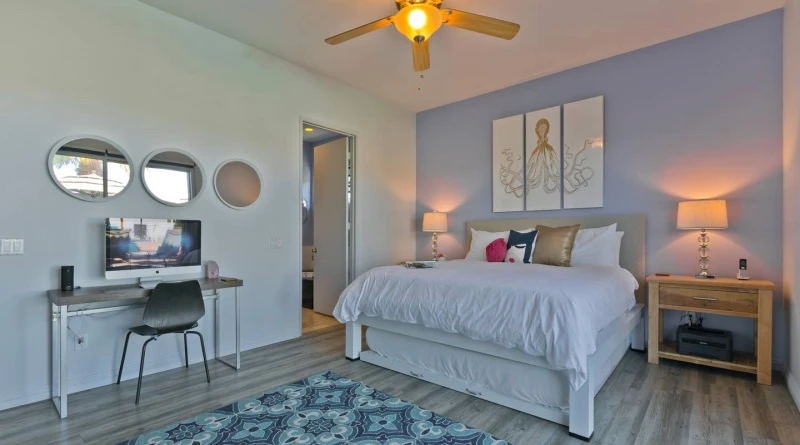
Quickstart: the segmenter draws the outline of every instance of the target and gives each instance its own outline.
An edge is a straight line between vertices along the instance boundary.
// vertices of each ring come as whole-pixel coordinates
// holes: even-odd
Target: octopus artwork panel
[[[517,115],[493,121],[493,212],[502,212],[523,211],[525,202],[525,169],[524,146],[524,115]]]
[[[525,114],[526,136],[526,210],[531,211],[561,209],[561,106],[549,108]]]
[[[563,108],[563,201],[565,209],[603,207],[604,175],[604,96],[600,96],[567,104]]]

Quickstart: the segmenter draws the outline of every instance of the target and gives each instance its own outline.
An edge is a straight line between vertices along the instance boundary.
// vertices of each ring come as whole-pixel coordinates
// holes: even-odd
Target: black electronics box
[[[733,357],[732,340],[732,333],[728,331],[704,328],[697,328],[686,325],[680,325],[677,330],[676,343],[677,353],[681,354],[697,356],[731,362]]]
[[[70,291],[74,290],[74,266],[61,266],[61,275],[60,282],[62,291]]]

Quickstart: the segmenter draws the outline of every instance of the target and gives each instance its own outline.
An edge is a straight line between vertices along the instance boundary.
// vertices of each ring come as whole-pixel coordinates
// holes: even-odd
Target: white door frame
[[[301,284],[303,242],[302,241],[302,186],[304,165],[303,140],[305,134],[304,127],[309,125],[341,134],[348,138],[348,157],[350,169],[350,201],[347,205],[348,231],[345,235],[348,239],[346,254],[346,281],[348,285],[355,279],[356,235],[356,203],[357,199],[356,150],[358,137],[356,132],[348,130],[345,126],[334,123],[326,123],[319,120],[300,116],[298,132],[299,136],[299,160],[298,169],[300,173],[299,178],[299,196],[296,201],[301,229],[299,233],[299,240],[298,245],[299,259],[297,270],[297,281]],[[300,330],[302,336],[302,285],[299,285],[296,297]]]

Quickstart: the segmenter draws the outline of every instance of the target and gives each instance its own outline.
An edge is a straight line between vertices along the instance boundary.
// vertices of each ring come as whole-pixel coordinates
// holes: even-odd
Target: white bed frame
[[[346,326],[346,357],[351,360],[361,360],[520,411],[538,417],[568,426],[570,435],[586,441],[590,440],[594,431],[594,400],[596,392],[606,381],[595,382],[595,362],[608,360],[619,344],[612,344],[616,338],[612,336],[597,344],[595,353],[587,358],[588,380],[578,389],[569,388],[569,404],[566,412],[558,408],[546,406],[519,399],[484,388],[477,389],[472,382],[454,378],[393,359],[389,359],[371,351],[362,351],[362,325],[441,344],[453,348],[453,352],[468,350],[544,369],[560,374],[565,371],[555,369],[542,357],[529,355],[515,349],[509,349],[486,342],[478,341],[456,334],[447,333],[417,325],[385,320],[373,317],[362,316],[354,322],[348,322]],[[637,305],[617,320],[627,332],[626,345],[635,350],[644,351],[645,247],[645,215],[623,215],[619,216],[606,216],[513,220],[472,221],[467,223],[467,247],[471,244],[471,229],[488,231],[519,230],[530,228],[540,224],[553,227],[580,224],[585,228],[603,227],[617,222],[619,231],[625,232],[620,253],[620,265],[630,271],[640,283],[636,294]]]

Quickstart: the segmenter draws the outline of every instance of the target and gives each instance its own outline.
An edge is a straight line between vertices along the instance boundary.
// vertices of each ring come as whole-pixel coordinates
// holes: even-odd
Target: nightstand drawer
[[[743,291],[731,289],[705,289],[685,287],[661,286],[659,296],[660,305],[691,307],[699,310],[708,309],[753,314],[758,314],[758,293],[751,291]]]

